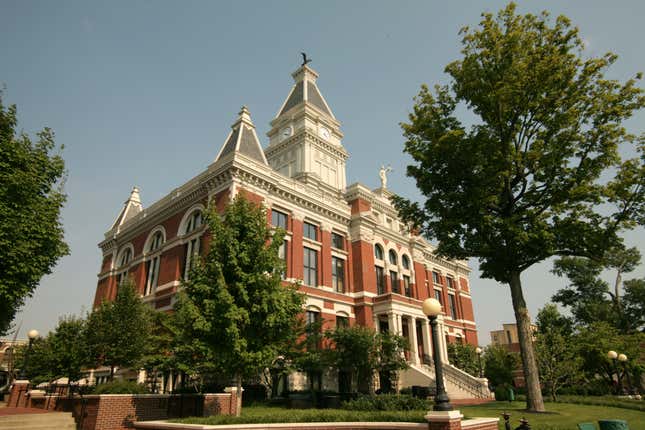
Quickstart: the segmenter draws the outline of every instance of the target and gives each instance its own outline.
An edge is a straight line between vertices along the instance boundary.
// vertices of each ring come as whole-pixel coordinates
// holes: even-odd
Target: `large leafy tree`
[[[460,369],[474,376],[479,377],[479,358],[476,351],[476,347],[470,344],[452,343],[448,343],[447,348],[449,362],[453,364]]]
[[[530,320],[522,288],[521,274],[534,264],[556,255],[601,256],[607,247],[618,244],[617,231],[641,221],[645,188],[643,158],[621,161],[618,150],[620,144],[634,144],[643,152],[645,138],[636,139],[621,124],[645,104],[644,92],[635,85],[640,75],[623,83],[606,79],[603,72],[617,59],[614,54],[583,60],[584,42],[567,18],[562,16],[552,21],[546,11],[540,15],[517,15],[512,3],[496,15],[485,13],[479,27],[462,29],[462,59],[449,64],[445,70],[451,78],[449,85],[436,87],[434,92],[423,86],[407,123],[401,124],[406,138],[405,149],[415,161],[407,170],[426,200],[421,205],[397,196],[394,201],[402,216],[416,225],[421,233],[438,241],[437,254],[452,258],[479,258],[481,275],[509,285],[518,328],[524,375],[527,383],[527,409],[534,411],[544,410],[535,355],[531,339]],[[471,113],[475,123],[469,128],[457,118],[458,107]],[[607,181],[604,173],[616,175]]]
[[[133,282],[129,280],[119,286],[115,301],[105,301],[88,316],[87,331],[87,339],[90,357],[90,365],[104,365],[110,367],[110,378],[112,380],[116,366],[125,368],[142,365],[142,359],[150,349],[152,329],[152,309],[144,303],[136,291]]]
[[[23,305],[26,298],[32,295],[41,278],[51,272],[58,259],[70,252],[64,241],[60,213],[66,198],[62,188],[65,173],[64,160],[56,152],[53,132],[47,128],[38,133],[38,141],[32,142],[27,134],[16,132],[17,123],[16,106],[4,107],[0,92],[0,335],[7,332],[18,309]]]
[[[238,194],[227,207],[222,217],[216,212],[216,208],[211,208],[207,218],[211,240],[208,252],[199,264],[195,265],[183,287],[176,309],[181,327],[180,335],[184,342],[184,355],[192,355],[210,363],[235,378],[239,391],[242,377],[256,376],[279,356],[286,341],[293,338],[299,315],[302,311],[303,298],[295,285],[282,285],[281,275],[283,264],[277,252],[284,239],[284,231],[273,232],[268,226],[266,212],[262,207],[246,199],[243,194]]]

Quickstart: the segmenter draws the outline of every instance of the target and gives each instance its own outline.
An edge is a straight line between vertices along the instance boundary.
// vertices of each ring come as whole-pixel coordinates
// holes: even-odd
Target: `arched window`
[[[189,239],[186,244],[185,249],[183,275],[184,279],[188,279],[190,271],[195,260],[194,256],[199,255],[200,249],[200,236],[196,236]],[[189,235],[196,231],[202,225],[203,221],[202,210],[195,210],[189,217],[187,221],[184,234]]]
[[[117,263],[117,271],[119,272],[117,275],[117,285],[121,285],[127,279],[128,271],[128,267],[131,261],[132,257],[132,247],[128,247],[123,250]]]
[[[201,226],[203,221],[203,218],[201,210],[195,210],[190,216],[187,221],[185,230],[183,234],[189,234],[193,232]]]
[[[403,255],[402,258],[402,265],[405,270],[409,270],[410,268],[410,261],[407,255]]]
[[[394,250],[390,250],[388,254],[389,256],[389,260],[390,264],[395,265],[397,265],[398,261],[398,258],[396,253]]]
[[[378,244],[377,243],[374,247],[375,258],[378,260],[383,260],[383,248]]]
[[[158,231],[154,233],[147,252],[150,254],[157,253],[146,263],[147,269],[147,273],[146,286],[144,292],[144,296],[151,294],[156,289],[158,282],[160,259],[160,253],[158,253],[164,243],[164,235],[162,231]]]

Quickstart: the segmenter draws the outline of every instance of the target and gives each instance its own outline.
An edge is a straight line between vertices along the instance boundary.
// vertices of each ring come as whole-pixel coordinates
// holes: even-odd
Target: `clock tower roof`
[[[305,64],[292,73],[295,83],[285,101],[280,108],[276,118],[286,113],[292,109],[305,103],[315,108],[322,113],[335,120],[336,119],[320,91],[316,83],[319,74],[306,64]]]
[[[262,164],[268,165],[265,155],[255,131],[255,127],[251,119],[249,111],[246,106],[242,106],[237,119],[233,124],[223,146],[215,160],[215,162],[223,158],[232,153],[240,153]]]

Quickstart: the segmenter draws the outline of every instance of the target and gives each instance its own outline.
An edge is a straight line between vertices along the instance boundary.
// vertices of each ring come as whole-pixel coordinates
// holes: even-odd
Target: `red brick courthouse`
[[[451,342],[478,343],[469,280],[470,270],[466,262],[447,260],[434,255],[432,246],[422,238],[411,233],[389,201],[391,194],[387,187],[387,169],[381,169],[381,187],[373,190],[359,183],[346,185],[346,164],[349,154],[343,145],[340,124],[316,85],[317,73],[305,64],[292,74],[295,82],[267,132],[268,145],[263,149],[247,108],[242,108],[214,161],[205,170],[145,209],[135,187],[120,213],[100,244],[103,256],[94,303],[115,298],[118,284],[128,276],[132,277],[145,301],[159,310],[172,310],[174,297],[193,255],[208,245],[208,235],[202,223],[202,215],[210,201],[222,210],[233,196],[242,191],[268,209],[268,222],[286,229],[287,233],[281,252],[287,267],[286,280],[300,280],[306,297],[305,310],[308,320],[322,319],[325,329],[340,324],[358,324],[398,333],[410,341],[409,368],[400,378],[400,387],[433,384],[434,372],[422,358],[432,355],[429,325],[421,309],[421,302],[428,297],[436,297],[444,305],[444,315],[440,317],[441,345],[440,357],[447,363],[446,344]],[[484,382],[446,364],[446,383],[452,398],[486,397],[489,393]],[[291,389],[303,386],[305,375],[293,374],[289,382]],[[324,389],[338,389],[338,378],[326,374]]]

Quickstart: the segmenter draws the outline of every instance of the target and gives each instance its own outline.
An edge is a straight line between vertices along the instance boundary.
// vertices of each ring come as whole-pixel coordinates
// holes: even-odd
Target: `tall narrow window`
[[[332,247],[338,249],[343,250],[344,248],[344,236],[332,232],[331,238],[332,243]]]
[[[281,277],[283,280],[286,279],[287,267],[287,257],[288,241],[285,240],[279,248],[278,251],[278,257],[282,260],[284,265],[283,270],[281,273]]]
[[[454,278],[450,277],[446,277],[447,284],[448,288],[453,289],[457,288],[456,287],[456,284]]]
[[[409,270],[410,268],[410,262],[409,258],[405,255],[403,255],[402,258],[402,265],[405,270]]]
[[[317,286],[317,251],[309,248],[304,247],[304,268],[304,284],[311,286]]]
[[[317,226],[313,224],[305,222],[303,228],[303,236],[308,239],[316,241],[317,239]]]
[[[284,229],[287,230],[287,215],[284,213],[276,210],[272,210],[271,214],[272,216],[272,225],[275,227],[279,227]]]
[[[310,338],[310,342],[308,342],[307,347],[309,348],[318,349],[322,346],[318,343],[323,339],[320,339],[321,329],[322,329],[320,313],[318,311],[308,310],[306,312],[306,325],[305,329],[307,337]],[[315,342],[311,342],[312,339]]]
[[[132,257],[132,253],[130,248],[126,248],[123,252],[119,261],[118,270],[121,272],[117,274],[117,285],[121,285],[126,281],[128,273],[128,267]]]
[[[196,236],[189,239],[185,246],[185,260],[183,277],[187,280],[192,266],[196,260],[195,258],[200,252],[200,236]],[[191,214],[188,220],[184,234],[189,235],[195,232],[202,224],[202,212],[198,210]]]
[[[349,327],[349,319],[347,316],[337,315],[336,318],[336,327]]]
[[[450,314],[452,318],[453,319],[457,319],[456,307],[455,296],[454,294],[448,294],[449,298]]]
[[[434,292],[435,299],[441,303],[443,305],[442,291],[435,289]]]
[[[376,276],[377,295],[385,294],[385,286],[384,271],[382,267],[376,266],[375,268]]]
[[[146,286],[144,292],[146,296],[154,292],[157,286],[158,282],[160,259],[160,255],[158,254],[152,257],[152,259],[147,262],[147,273]],[[156,232],[152,240],[148,250],[149,254],[155,253],[160,250],[163,243],[163,234],[160,232]]]
[[[335,291],[341,293],[345,293],[345,262],[342,258],[332,257],[332,285]]]
[[[389,256],[389,260],[390,264],[395,265],[399,264],[398,263],[398,260],[396,252],[394,250],[390,250],[388,254]]]
[[[390,271],[390,275],[391,287],[393,293],[401,294],[400,293],[400,288],[398,278],[398,273],[393,271]]]
[[[383,254],[383,248],[379,245],[377,243],[374,247],[374,249],[375,259],[379,260],[383,260],[384,255]]]
[[[406,275],[403,275],[403,280],[404,292],[405,296],[410,297],[411,297],[411,290],[410,281],[410,277]]]
[[[433,282],[434,284],[441,285],[440,276],[438,272],[434,271],[432,272]]]

